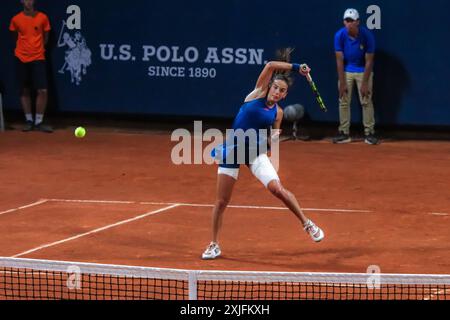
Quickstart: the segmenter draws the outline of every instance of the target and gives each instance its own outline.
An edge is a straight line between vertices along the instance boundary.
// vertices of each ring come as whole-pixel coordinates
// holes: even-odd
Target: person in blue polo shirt
[[[340,119],[339,134],[333,139],[333,143],[346,143],[351,142],[350,132],[351,116],[350,110],[353,87],[356,81],[360,101],[362,108],[364,131],[366,144],[375,145],[379,143],[378,139],[375,135],[375,126],[374,107],[372,99],[373,87],[373,70],[375,47],[375,40],[373,34],[366,28],[360,25],[359,14],[356,9],[347,9],[344,14],[344,27],[339,30],[335,36],[335,49],[338,75],[339,79],[338,85],[339,89],[339,113]]]

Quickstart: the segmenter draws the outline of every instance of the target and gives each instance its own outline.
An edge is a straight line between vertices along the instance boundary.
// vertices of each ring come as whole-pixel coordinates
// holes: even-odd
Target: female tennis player
[[[230,150],[236,151],[240,143],[245,145],[245,161],[241,164],[246,164],[254,175],[274,196],[278,198],[292,211],[302,224],[305,230],[316,243],[324,239],[324,232],[304,215],[294,195],[283,187],[275,169],[267,156],[267,151],[260,152],[262,144],[268,142],[258,136],[258,149],[254,159],[249,156],[251,149],[246,141],[237,141],[235,136],[230,143],[230,139],[223,145],[216,149],[215,156],[219,153],[222,160],[219,165],[217,183],[217,195],[213,211],[212,228],[212,240],[202,255],[202,259],[215,259],[221,255],[221,250],[218,241],[218,234],[222,224],[223,214],[230,200],[234,185],[238,178],[240,164],[237,160],[237,152],[233,152],[229,158]],[[266,64],[257,81],[255,88],[246,98],[233,124],[234,131],[241,129],[245,131],[272,128],[272,139],[279,135],[283,115],[283,111],[278,104],[281,100],[285,99],[292,81],[289,75],[293,71],[305,76],[310,72],[309,68],[302,72],[300,64],[289,64],[291,49],[279,50],[279,61],[271,61]]]

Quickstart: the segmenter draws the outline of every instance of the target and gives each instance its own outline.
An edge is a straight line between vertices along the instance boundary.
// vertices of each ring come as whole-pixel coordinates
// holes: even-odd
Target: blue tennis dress
[[[233,134],[227,134],[225,143],[216,147],[210,155],[219,160],[219,166],[227,168],[239,168],[240,164],[244,164],[249,165],[255,157],[267,152],[268,148],[267,144],[267,140],[270,135],[270,130],[276,119],[277,113],[277,105],[270,107],[266,106],[266,98],[260,98],[244,103],[241,107],[233,123]],[[258,129],[267,129],[266,135]],[[242,155],[242,150],[245,150],[245,156]],[[257,140],[249,138],[255,136]]]

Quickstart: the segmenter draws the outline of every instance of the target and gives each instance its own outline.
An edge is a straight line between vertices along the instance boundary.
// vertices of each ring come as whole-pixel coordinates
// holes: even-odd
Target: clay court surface
[[[214,261],[201,261],[200,256],[210,240],[211,211],[215,196],[216,166],[202,165],[173,165],[170,156],[173,145],[168,133],[137,133],[89,128],[85,139],[74,138],[72,129],[58,130],[53,135],[34,132],[26,134],[16,130],[0,134],[0,256],[189,269],[336,272],[366,272],[368,265],[378,265],[383,273],[450,274],[450,143],[433,141],[386,141],[378,146],[369,146],[360,142],[343,145],[332,145],[328,140],[305,142],[293,141],[281,143],[281,164],[279,174],[285,187],[296,195],[306,214],[322,227],[326,235],[325,241],[318,244],[312,242],[293,215],[265,190],[246,168],[242,168],[230,207],[225,214],[223,230],[220,237],[223,257]]]

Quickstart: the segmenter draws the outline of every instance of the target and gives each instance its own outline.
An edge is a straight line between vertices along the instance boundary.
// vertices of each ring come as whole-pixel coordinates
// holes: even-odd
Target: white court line
[[[441,216],[450,216],[450,214],[446,213],[430,213],[430,215]]]
[[[364,210],[360,210],[338,209],[329,209],[309,208],[302,208],[302,210],[307,211],[315,211],[336,212],[358,213],[371,213],[372,211]],[[288,208],[284,207],[259,206],[239,205],[228,205],[227,207],[231,208],[252,209],[278,210],[289,210]],[[198,207],[202,206],[213,207],[214,205],[197,204],[181,203],[179,204],[182,206],[189,206]]]
[[[48,201],[47,199],[42,199],[40,200],[35,202],[27,205],[15,208],[0,212],[0,215],[6,214],[12,212],[13,212],[24,209],[35,206],[39,205]]]
[[[339,209],[329,209],[309,208],[302,208],[302,210],[307,211],[323,211],[330,212],[328,211],[337,212],[347,212],[352,213],[350,212],[359,213],[370,213],[373,211],[363,210],[359,210]],[[228,207],[237,208],[260,209],[277,210],[289,210],[288,208],[284,207],[267,207],[261,206],[263,207],[255,206],[235,206],[231,205]]]
[[[115,204],[134,204],[137,202],[133,201],[124,201],[104,200],[80,200],[60,199],[46,199],[47,201],[54,202],[64,202],[83,203],[96,203]]]
[[[88,232],[84,233],[55,242],[46,244],[12,256],[12,258],[17,258],[49,247],[57,245],[83,237],[89,235],[103,231],[111,228],[144,218],[179,206],[175,204],[167,207],[156,210],[125,220],[96,229]]]
[[[214,207],[214,205],[210,204],[181,203],[165,202],[148,202],[126,201],[119,201],[97,200],[78,200],[56,199],[47,199],[48,201],[59,202],[78,202],[85,203],[83,202],[92,203],[105,203],[128,204],[155,205],[176,205],[180,206],[203,207]],[[330,212],[355,213],[373,213],[373,211],[365,210],[338,209],[312,208],[302,208],[302,210],[307,211]],[[284,207],[258,206],[240,205],[228,205],[229,208],[252,209],[278,210],[289,210],[288,208]]]

